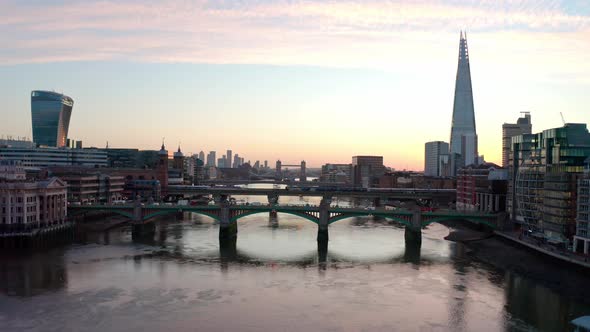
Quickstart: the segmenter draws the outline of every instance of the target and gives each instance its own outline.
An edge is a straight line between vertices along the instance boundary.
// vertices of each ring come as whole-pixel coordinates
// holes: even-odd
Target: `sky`
[[[567,122],[589,123],[590,115],[590,0],[381,1],[377,0],[323,1],[272,1],[136,0],[98,1],[0,0],[0,135],[31,137],[30,94],[31,90],[53,90],[71,96],[74,100],[69,136],[89,146],[134,147],[142,149],[159,149],[163,136],[170,152],[181,145],[184,153],[232,150],[247,159],[294,164],[302,160],[315,167],[328,163],[350,163],[352,155],[383,155],[386,166],[402,169],[423,170],[424,142],[436,140],[449,141],[460,30],[467,30],[479,150],[487,161],[501,163],[501,124],[516,121],[522,111],[531,111],[534,132],[562,126],[561,113]]]

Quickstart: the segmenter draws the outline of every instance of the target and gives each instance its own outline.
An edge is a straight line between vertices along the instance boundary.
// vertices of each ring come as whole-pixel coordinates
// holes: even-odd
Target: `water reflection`
[[[24,325],[18,316],[24,312],[35,312],[39,323],[29,323],[32,330],[63,330],[66,321],[70,330],[191,330],[196,326],[209,331],[294,330],[326,331],[343,330],[419,330],[464,331],[528,330],[557,331],[566,329],[568,321],[576,316],[590,313],[588,306],[519,274],[499,270],[475,260],[467,247],[443,240],[449,230],[435,223],[423,232],[420,245],[405,240],[404,228],[390,222],[369,217],[346,219],[330,225],[330,242],[317,242],[317,225],[291,215],[278,214],[275,221],[267,215],[254,215],[240,219],[237,240],[219,242],[219,225],[210,218],[187,214],[184,221],[163,220],[155,224],[154,234],[134,241],[129,227],[87,236],[87,244],[24,257],[0,257],[0,322],[5,330],[17,330]],[[25,303],[14,299],[25,296],[36,299]],[[46,305],[56,308],[47,312]]]
[[[569,321],[580,316],[586,315],[590,312],[587,304],[582,306],[570,301],[564,301],[562,296],[556,292],[517,274],[510,272],[505,273],[505,281],[506,308],[508,313],[522,321],[547,331],[557,331],[562,330],[564,326],[568,326]]]
[[[28,297],[38,295],[48,291],[55,291],[67,287],[67,269],[63,257],[63,251],[57,248],[46,253],[34,254],[13,255],[3,254],[0,258],[0,290],[2,294],[10,296],[23,296]]]

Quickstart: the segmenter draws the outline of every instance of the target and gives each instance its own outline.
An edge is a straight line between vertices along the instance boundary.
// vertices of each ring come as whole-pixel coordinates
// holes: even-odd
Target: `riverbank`
[[[495,234],[508,240],[530,249],[549,256],[563,261],[569,263],[577,265],[584,268],[590,269],[590,264],[587,260],[587,257],[581,256],[565,250],[556,248],[548,244],[541,244],[529,237],[527,237],[520,239],[516,234],[507,232],[498,231],[494,231]]]

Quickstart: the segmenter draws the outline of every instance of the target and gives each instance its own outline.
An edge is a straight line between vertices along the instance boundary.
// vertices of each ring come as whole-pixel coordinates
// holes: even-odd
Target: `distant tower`
[[[282,179],[282,162],[279,160],[276,161],[275,179],[280,180]]]
[[[173,157],[173,168],[182,170],[184,167],[184,156],[182,152],[181,151],[180,144],[177,151],[178,152],[174,152]]]
[[[300,181],[303,182],[307,181],[306,172],[306,163],[305,161],[301,161],[300,172]]]
[[[458,64],[454,99],[452,123],[450,141],[450,155],[460,154],[459,165],[456,165],[456,169],[477,162],[478,152],[478,146],[475,121],[471,78],[468,48],[467,44],[466,33],[461,32]],[[455,175],[455,169],[452,175]]]
[[[168,151],[166,150],[163,142],[160,150],[158,153],[157,175],[157,179],[160,181],[162,196],[167,195],[168,183]]]
[[[225,167],[228,168],[232,168],[232,150],[227,150],[226,155],[226,163]]]

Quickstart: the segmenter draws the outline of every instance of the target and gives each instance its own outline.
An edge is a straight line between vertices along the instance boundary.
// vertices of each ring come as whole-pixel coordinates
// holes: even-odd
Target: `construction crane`
[[[565,126],[566,122],[565,123],[564,117],[561,111],[560,113],[561,119],[564,126]]]

